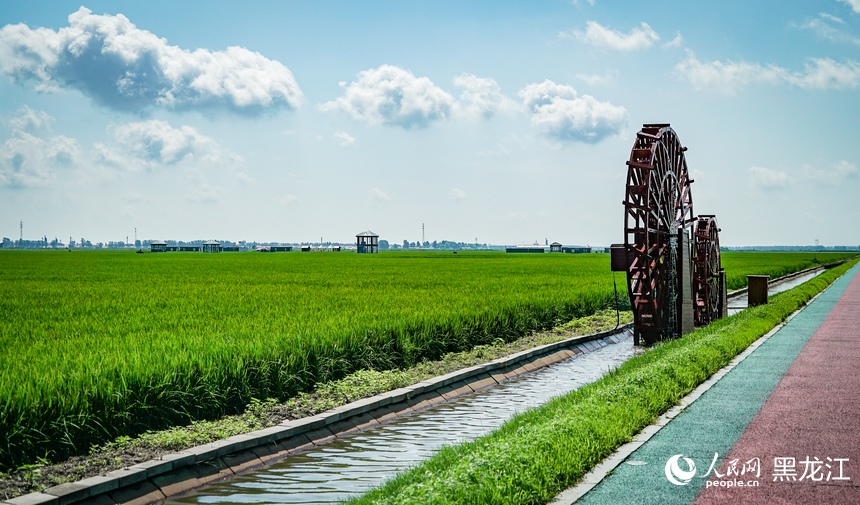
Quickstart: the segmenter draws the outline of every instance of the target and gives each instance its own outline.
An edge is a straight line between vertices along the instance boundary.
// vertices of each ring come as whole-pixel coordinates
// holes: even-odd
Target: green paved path
[[[609,476],[579,500],[577,504],[688,504],[693,502],[706,481],[714,475],[706,477],[716,452],[719,464],[742,434],[806,343],[828,315],[860,268],[858,264],[826,290],[685,410],[636,451]],[[667,479],[665,471],[667,460],[677,454],[692,459],[696,466],[696,473],[687,485],[674,485]],[[762,464],[762,479],[771,478]],[[682,458],[680,465],[681,470],[689,470]]]

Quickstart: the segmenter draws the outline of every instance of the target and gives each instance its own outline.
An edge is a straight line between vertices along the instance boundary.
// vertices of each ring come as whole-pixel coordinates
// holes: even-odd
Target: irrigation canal
[[[824,268],[819,269],[807,272],[785,280],[769,284],[768,289],[769,296],[791,289],[819,275],[824,272]],[[748,307],[748,299],[747,294],[742,294],[731,298],[728,302],[727,310],[729,317]]]
[[[552,398],[599,379],[606,371],[619,365],[637,353],[630,331],[616,344],[604,340],[601,348],[504,382],[495,387],[460,397],[450,402],[402,417],[368,430],[344,437],[287,458],[277,463],[202,488],[186,495],[167,499],[164,505],[213,504],[329,504],[363,493],[403,470],[416,465],[444,446],[469,441],[494,430],[517,413],[545,403]],[[818,270],[769,286],[769,295],[784,291],[820,274]],[[746,307],[746,297],[734,297],[729,304],[730,315]]]

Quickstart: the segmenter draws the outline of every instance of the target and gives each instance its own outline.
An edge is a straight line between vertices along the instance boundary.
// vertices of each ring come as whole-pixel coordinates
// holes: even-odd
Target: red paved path
[[[696,501],[696,505],[735,503],[787,504],[792,503],[817,504],[831,503],[860,504],[860,275],[856,275],[830,313],[790,367],[717,471],[725,477],[730,460],[739,459],[736,469],[752,458],[761,458],[760,487],[704,488]],[[775,479],[775,457],[795,457],[796,481]],[[806,464],[804,460],[814,461],[815,456],[821,461],[820,472],[814,475],[820,481],[800,480],[805,470],[810,470],[816,463]],[[840,475],[838,458],[846,458],[841,475],[851,480],[833,480]],[[786,466],[781,474],[791,474],[790,466]]]

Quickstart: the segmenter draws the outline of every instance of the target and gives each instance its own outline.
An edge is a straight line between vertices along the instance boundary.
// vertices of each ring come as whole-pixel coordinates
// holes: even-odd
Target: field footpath
[[[859,266],[855,266],[792,315],[746,349],[729,364],[685,397],[679,404],[583,477],[579,484],[559,494],[552,504],[657,503],[665,504],[758,503],[856,503],[860,497],[857,481],[858,443],[857,391],[860,381],[855,372],[860,360],[860,285]],[[695,476],[670,484],[670,458],[678,454],[695,462]],[[800,478],[818,459],[821,465],[811,479]],[[792,466],[777,466],[777,458],[793,458]]]
[[[316,445],[324,444],[340,436],[345,436],[368,429],[401,416],[446,402],[466,394],[493,386],[504,380],[531,372],[581,353],[588,352],[622,340],[621,334],[633,325],[629,323],[615,329],[571,338],[539,346],[391,391],[359,400],[310,417],[287,421],[271,427],[164,455],[159,458],[75,482],[62,484],[37,492],[2,501],[0,505],[62,505],[82,503],[97,505],[147,504],[187,492],[213,482],[275,462]]]

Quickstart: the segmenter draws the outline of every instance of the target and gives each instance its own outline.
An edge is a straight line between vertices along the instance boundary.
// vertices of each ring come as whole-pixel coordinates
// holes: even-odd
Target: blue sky
[[[718,215],[723,245],[860,244],[860,208],[857,146],[860,135],[860,0],[753,2],[610,2],[609,1],[282,2],[6,2],[0,14],[0,235],[16,239],[23,219],[25,237],[119,241],[138,233],[140,239],[218,239],[258,241],[349,241],[368,228],[391,242],[420,241],[423,222],[426,239],[505,244],[557,241],[568,244],[606,245],[621,241],[626,164],[635,135],[643,123],[670,122],[687,148],[695,213]]]

